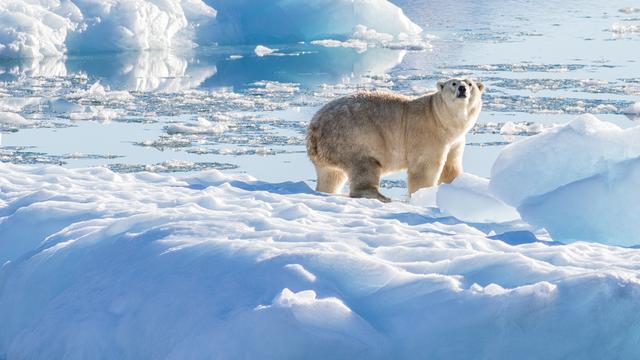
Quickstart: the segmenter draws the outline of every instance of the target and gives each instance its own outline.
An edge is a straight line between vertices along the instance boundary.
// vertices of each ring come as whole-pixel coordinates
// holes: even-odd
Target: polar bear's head
[[[484,90],[484,85],[480,82],[476,82],[468,78],[462,79],[455,78],[445,81],[439,81],[437,84],[438,90],[447,103],[454,105],[469,105],[473,106],[481,101],[481,96]]]

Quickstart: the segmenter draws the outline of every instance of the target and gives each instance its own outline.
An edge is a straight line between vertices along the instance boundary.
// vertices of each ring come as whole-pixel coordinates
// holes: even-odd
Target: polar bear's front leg
[[[459,175],[463,172],[462,159],[466,140],[464,138],[456,143],[452,145],[447,155],[447,158],[441,175],[438,182],[439,184],[446,183],[450,183]]]
[[[437,185],[446,162],[446,151],[433,152],[429,158],[424,158],[409,165],[408,172],[408,181],[409,193],[412,194],[421,188],[430,187]]]
[[[379,184],[382,170],[379,162],[375,158],[367,157],[358,159],[354,159],[350,169],[348,171],[348,175],[350,183],[350,196],[356,198],[370,198],[377,199],[383,202],[389,202],[392,200],[379,192]]]

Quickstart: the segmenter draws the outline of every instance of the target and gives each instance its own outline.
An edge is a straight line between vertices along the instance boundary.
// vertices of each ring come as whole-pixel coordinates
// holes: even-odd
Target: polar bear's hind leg
[[[324,166],[316,166],[317,180],[317,184],[316,191],[321,192],[334,194],[339,193],[342,188],[347,180],[347,176],[345,172],[339,169],[334,167]]]

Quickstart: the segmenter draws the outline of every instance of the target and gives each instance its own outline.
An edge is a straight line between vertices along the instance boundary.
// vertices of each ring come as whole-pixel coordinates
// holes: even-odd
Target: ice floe
[[[104,168],[70,170],[55,166],[26,167],[0,163],[0,319],[0,355],[9,358],[54,357],[81,358],[98,353],[105,357],[251,357],[257,353],[264,358],[410,358],[424,353],[433,358],[515,358],[524,354],[542,358],[608,358],[613,350],[622,358],[633,358],[637,353],[640,282],[637,275],[639,250],[588,243],[562,244],[540,241],[528,231],[486,233],[473,225],[439,217],[428,209],[398,202],[383,205],[376,201],[315,194],[303,183],[264,183],[243,175],[229,176],[213,170],[180,177],[154,173],[118,174]]]

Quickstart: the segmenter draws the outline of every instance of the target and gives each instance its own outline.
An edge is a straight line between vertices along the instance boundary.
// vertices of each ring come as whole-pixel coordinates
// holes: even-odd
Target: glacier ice
[[[359,26],[363,26],[383,36],[400,37],[417,35],[423,30],[407,18],[399,7],[386,0],[285,0],[265,1],[237,0],[207,0],[218,12],[212,36],[215,41],[224,44],[237,44],[242,43],[255,44],[284,43],[328,39],[346,40]]]

